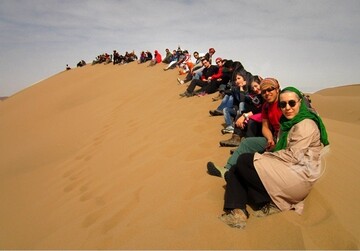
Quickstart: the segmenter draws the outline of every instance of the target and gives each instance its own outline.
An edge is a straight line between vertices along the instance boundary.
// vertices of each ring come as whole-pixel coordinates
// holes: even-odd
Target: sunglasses
[[[277,88],[271,87],[269,88],[268,88],[264,90],[261,91],[261,94],[267,94],[265,93],[270,92],[276,89]]]
[[[286,108],[286,107],[288,103],[291,108],[295,107],[295,106],[298,101],[292,100],[287,101],[289,102],[284,101],[280,101],[279,103],[279,107],[283,109]]]

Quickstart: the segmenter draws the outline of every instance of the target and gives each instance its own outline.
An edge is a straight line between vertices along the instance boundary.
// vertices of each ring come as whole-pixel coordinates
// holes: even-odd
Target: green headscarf
[[[326,129],[323,123],[321,118],[314,112],[309,109],[305,103],[304,96],[299,90],[293,87],[287,87],[282,90],[280,94],[288,91],[296,93],[301,99],[301,103],[300,107],[299,112],[295,117],[289,120],[283,114],[280,119],[280,123],[281,133],[279,137],[279,141],[276,144],[274,151],[279,151],[277,150],[285,149],[287,145],[287,137],[290,129],[296,124],[300,122],[305,119],[311,119],[316,122],[320,132],[320,139],[321,143],[325,146],[329,144]]]

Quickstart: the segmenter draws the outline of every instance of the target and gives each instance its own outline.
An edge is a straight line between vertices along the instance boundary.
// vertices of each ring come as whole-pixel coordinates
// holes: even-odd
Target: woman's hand
[[[273,139],[272,138],[267,140],[267,144],[266,151],[272,151],[274,149],[275,145],[275,143]]]
[[[238,128],[244,129],[245,125],[245,118],[246,117],[242,116],[241,117],[237,119],[236,123],[235,123]]]

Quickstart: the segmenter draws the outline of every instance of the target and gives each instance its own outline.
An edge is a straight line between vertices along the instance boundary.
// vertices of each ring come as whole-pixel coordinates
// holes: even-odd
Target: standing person
[[[218,67],[210,64],[210,63],[205,56],[202,60],[202,64],[204,65],[204,68],[202,72],[201,79],[193,79],[188,87],[184,93],[178,94],[182,97],[190,97],[194,95],[194,91],[197,85],[198,86],[203,87],[207,85],[211,82],[212,76],[216,74],[218,71]]]
[[[325,127],[320,117],[306,106],[304,96],[300,91],[293,87],[287,87],[281,91],[279,106],[283,114],[280,120],[281,131],[279,139],[273,152],[266,152],[262,154],[256,153],[246,153],[239,156],[237,164],[233,166],[227,174],[225,178],[227,182],[225,194],[224,214],[219,217],[223,222],[232,227],[240,228],[244,228],[249,214],[246,209],[246,204],[253,203],[259,206],[260,210],[255,211],[255,216],[261,217],[282,211],[294,209],[297,213],[301,214],[304,206],[304,199],[306,198],[315,182],[319,179],[322,173],[321,166],[321,151],[323,147],[329,144]]]
[[[262,121],[262,133],[263,137],[253,137],[245,138],[241,141],[239,146],[234,152],[228,160],[225,167],[220,167],[216,166],[213,162],[207,162],[207,168],[208,174],[220,177],[224,177],[224,175],[232,166],[236,164],[238,156],[244,153],[263,152],[267,150],[271,151],[274,148],[276,140],[280,127],[280,118],[282,114],[280,109],[278,105],[278,101],[280,89],[280,86],[277,80],[273,78],[266,78],[261,81],[260,87],[262,96],[265,102],[262,107],[262,113],[261,111]]]

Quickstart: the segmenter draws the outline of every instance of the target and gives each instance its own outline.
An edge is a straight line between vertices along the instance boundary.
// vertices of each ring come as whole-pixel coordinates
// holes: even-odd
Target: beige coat
[[[266,152],[262,154],[256,153],[254,157],[254,165],[267,191],[275,204],[282,210],[287,210],[294,209],[297,213],[301,214],[303,209],[303,201],[310,191],[314,183],[321,175],[320,151],[323,147],[320,141],[320,132],[315,122],[309,119],[305,119],[292,127],[289,132],[287,140],[287,148],[276,152]]]

